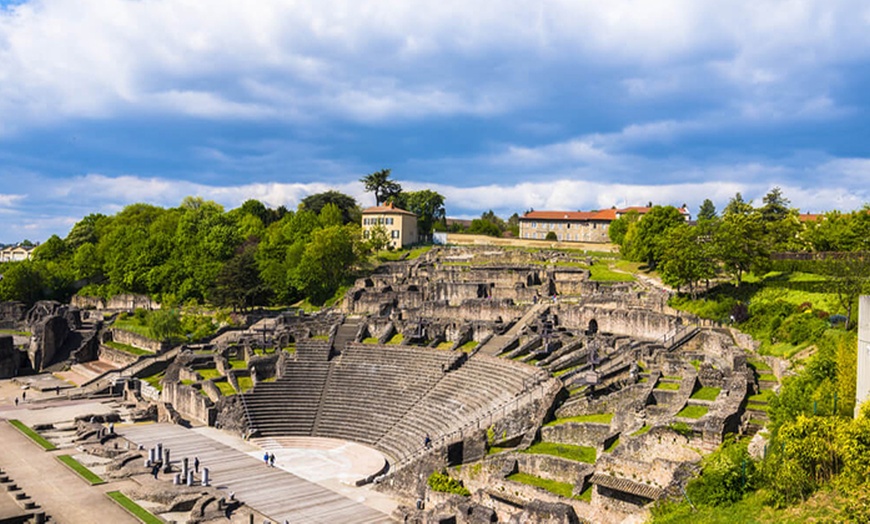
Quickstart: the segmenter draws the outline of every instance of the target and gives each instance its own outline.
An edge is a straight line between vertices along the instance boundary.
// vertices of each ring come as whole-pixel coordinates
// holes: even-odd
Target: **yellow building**
[[[417,214],[398,208],[392,203],[368,208],[362,211],[362,221],[363,237],[367,239],[371,237],[373,228],[383,228],[389,241],[388,245],[395,249],[400,249],[418,242]]]

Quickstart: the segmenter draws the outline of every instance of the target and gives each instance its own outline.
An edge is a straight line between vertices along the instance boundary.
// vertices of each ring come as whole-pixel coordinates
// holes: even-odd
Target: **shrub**
[[[813,341],[819,338],[827,328],[827,322],[817,316],[803,313],[795,313],[786,318],[772,333],[775,340],[787,342],[793,345]]]
[[[546,236],[545,239],[545,240],[550,241],[555,241],[557,240],[557,236],[555,232],[551,231],[549,231]]]
[[[704,458],[702,465],[702,475],[689,482],[687,490],[690,499],[698,503],[713,506],[719,506],[733,503],[741,499],[745,493],[751,489],[755,481],[756,471],[755,464],[748,455],[746,442],[735,442],[731,440],[723,443],[720,449]]]
[[[470,496],[470,491],[466,488],[464,486],[462,482],[451,477],[445,472],[441,472],[435,471],[429,477],[427,483],[432,490],[440,492],[456,494],[464,496]]]

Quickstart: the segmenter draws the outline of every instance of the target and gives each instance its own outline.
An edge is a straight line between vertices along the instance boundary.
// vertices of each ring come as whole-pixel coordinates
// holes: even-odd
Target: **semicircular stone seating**
[[[411,346],[348,344],[338,357],[328,360],[329,348],[325,341],[298,341],[297,358],[286,362],[282,377],[273,382],[259,384],[244,397],[251,426],[260,436],[298,435],[337,438],[367,444],[383,452],[395,461],[408,456],[420,448],[426,436],[435,439],[489,416],[493,411],[509,404],[536,382],[547,378],[545,373],[533,367],[480,354],[466,359],[464,354]]]

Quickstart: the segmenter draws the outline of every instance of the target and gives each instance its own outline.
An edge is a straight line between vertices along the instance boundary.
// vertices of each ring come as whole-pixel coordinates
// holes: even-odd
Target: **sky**
[[[174,208],[189,194],[213,200],[230,209],[251,198],[293,209],[306,195],[334,188],[353,196],[364,206],[375,204],[358,179],[386,167],[406,190],[434,189],[446,197],[447,216],[470,218],[490,209],[505,217],[530,210],[588,210],[646,204],[687,205],[694,215],[706,197],[720,209],[738,192],[757,204],[772,187],[779,186],[792,205],[806,212],[858,209],[870,200],[870,4],[864,0],[710,0],[515,1],[511,0],[317,1],[135,0],[0,0],[0,244],[66,235],[74,223],[90,213],[112,214],[137,201]]]

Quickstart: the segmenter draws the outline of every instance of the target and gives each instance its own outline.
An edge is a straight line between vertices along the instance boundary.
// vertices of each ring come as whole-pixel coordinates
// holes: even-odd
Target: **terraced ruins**
[[[643,513],[652,501],[679,494],[697,469],[702,453],[716,449],[727,433],[753,433],[764,423],[763,392],[776,372],[763,359],[747,360],[748,340],[738,332],[684,314],[667,306],[667,291],[641,281],[596,281],[591,277],[602,260],[566,252],[437,247],[417,259],[383,264],[369,277],[358,280],[337,308],[309,316],[293,311],[264,317],[244,329],[226,330],[206,344],[160,349],[95,375],[81,394],[122,383],[127,398],[141,408],[157,403],[161,419],[213,425],[257,441],[287,437],[320,437],[357,442],[380,451],[385,457],[383,468],[357,480],[398,499],[402,504],[391,517],[408,522],[505,522],[524,518],[563,522],[618,522]],[[440,471],[463,483],[469,497],[434,490],[428,480]],[[107,326],[87,325],[88,332],[101,332],[103,343],[93,356],[107,361]],[[114,381],[134,374],[143,380]]]

